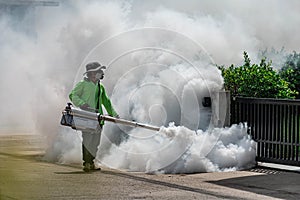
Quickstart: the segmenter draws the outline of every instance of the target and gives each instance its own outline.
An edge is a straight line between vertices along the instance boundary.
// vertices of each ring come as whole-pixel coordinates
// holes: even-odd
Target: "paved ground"
[[[213,173],[202,173],[185,175],[181,174],[172,175],[164,174],[152,174],[121,172],[121,171],[105,168],[100,171],[89,173],[83,173],[80,165],[62,165],[40,161],[40,151],[34,144],[38,142],[32,138],[26,139],[22,136],[6,137],[0,136],[0,200],[9,199],[256,199],[300,199],[300,173],[281,171],[264,168],[257,168],[245,171]]]

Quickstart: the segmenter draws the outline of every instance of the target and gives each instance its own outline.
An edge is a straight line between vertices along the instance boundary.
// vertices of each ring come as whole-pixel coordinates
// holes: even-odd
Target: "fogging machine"
[[[155,131],[159,131],[160,128],[155,126],[150,125],[127,120],[114,117],[106,115],[101,115],[100,113],[83,110],[73,107],[71,103],[67,103],[67,105],[63,111],[62,112],[62,117],[60,123],[61,125],[71,127],[72,129],[86,131],[95,131],[102,120],[103,121],[107,121],[128,126],[135,127],[139,127]]]

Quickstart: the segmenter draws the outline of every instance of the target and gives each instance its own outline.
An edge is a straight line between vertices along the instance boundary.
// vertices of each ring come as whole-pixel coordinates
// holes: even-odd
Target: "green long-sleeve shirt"
[[[115,110],[114,110],[110,100],[107,95],[104,87],[101,83],[100,86],[100,93],[97,84],[93,83],[93,82],[86,79],[85,79],[76,84],[76,85],[69,95],[69,97],[72,102],[75,106],[79,107],[87,103],[91,108],[96,108],[96,102],[100,101],[99,102],[99,106],[98,113],[103,114],[102,104],[104,106],[108,114],[115,117],[117,114]],[[104,122],[102,120],[100,124],[102,124],[103,126]]]

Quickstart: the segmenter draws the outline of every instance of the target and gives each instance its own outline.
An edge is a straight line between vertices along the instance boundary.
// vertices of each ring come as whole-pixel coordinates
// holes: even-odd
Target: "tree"
[[[224,82],[225,89],[230,91],[232,96],[256,97],[259,98],[294,98],[297,93],[289,87],[289,82],[285,81],[271,66],[272,61],[266,62],[266,58],[262,59],[259,65],[255,64],[252,64],[247,52],[244,52],[244,65],[235,68],[233,64],[227,68],[220,66],[219,69],[221,69]]]
[[[289,54],[287,57],[286,61],[285,61],[283,66],[279,72],[280,76],[290,84],[290,88],[293,90],[295,90],[299,93],[298,94],[296,97],[298,100],[300,97],[300,53],[296,53],[294,50],[293,54]]]

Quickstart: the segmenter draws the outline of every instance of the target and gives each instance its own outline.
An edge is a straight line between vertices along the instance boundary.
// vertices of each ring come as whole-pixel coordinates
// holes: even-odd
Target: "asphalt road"
[[[264,168],[257,168],[245,171],[187,174],[151,174],[127,172],[106,168],[102,168],[102,170],[89,173],[84,173],[80,165],[64,165],[53,163],[49,163],[41,161],[41,151],[32,147],[30,149],[22,148],[26,143],[22,137],[19,138],[20,141],[11,139],[12,143],[18,145],[8,145],[10,139],[0,137],[0,200],[9,199],[89,199],[256,199],[300,199],[300,173],[290,172]]]

